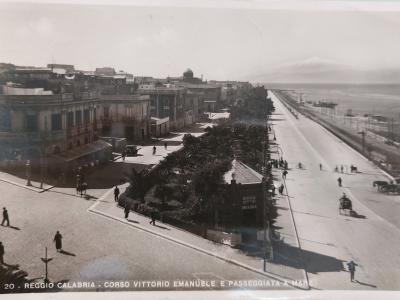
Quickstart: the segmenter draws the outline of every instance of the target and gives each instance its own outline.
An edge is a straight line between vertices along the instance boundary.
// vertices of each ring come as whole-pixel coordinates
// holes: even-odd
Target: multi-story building
[[[106,136],[124,137],[128,139],[128,141],[142,141],[148,138],[150,134],[150,97],[145,95],[131,95],[127,94],[123,95],[115,94],[117,95],[101,95],[99,104],[98,116],[101,122],[102,134]]]
[[[52,158],[52,167],[56,167],[58,161],[62,165],[67,162],[68,167],[73,167],[73,160],[77,164],[89,156],[93,159],[103,160],[104,151],[110,148],[108,144],[98,140],[99,132],[99,124],[96,118],[98,106],[98,94],[94,92],[82,93],[79,99],[75,98],[72,93],[50,94],[38,94],[36,90],[34,94],[29,94],[29,89],[20,88],[26,92],[14,92],[19,88],[14,88],[13,92],[8,89],[3,89],[3,94],[0,94],[0,107],[2,123],[0,128],[1,146],[1,155],[3,159],[18,160],[22,163],[27,160],[31,161],[34,167],[38,165],[40,160],[45,157]]]
[[[200,96],[201,100],[199,104],[200,108],[200,111],[205,112],[215,112],[221,105],[221,87],[214,85],[206,83],[197,83],[177,82],[175,86],[183,88],[195,94]]]
[[[193,123],[193,117],[188,117],[192,108],[185,110],[186,92],[185,88],[173,87],[153,87],[155,88],[142,89],[138,89],[139,94],[144,95],[148,95],[150,98],[151,112],[151,116],[158,119],[162,119],[169,118],[169,127],[172,129],[179,129],[185,126]]]
[[[111,149],[111,145],[98,138],[104,134],[119,137],[126,137],[132,141],[141,141],[149,136],[150,126],[150,105],[148,96],[134,95],[133,84],[127,84],[125,77],[121,75],[107,76],[86,75],[82,73],[75,73],[71,79],[60,77],[47,69],[22,69],[13,71],[3,77],[2,82],[14,82],[14,84],[2,85],[0,93],[0,159],[13,161],[22,164],[28,160],[32,161],[32,166],[36,167],[45,158],[51,168],[62,168],[70,170],[88,161],[94,161],[107,160]]]

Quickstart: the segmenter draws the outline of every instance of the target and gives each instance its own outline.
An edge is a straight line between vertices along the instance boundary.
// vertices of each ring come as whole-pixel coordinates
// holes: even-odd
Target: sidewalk
[[[281,263],[282,273],[285,274],[292,274],[292,277],[297,277],[306,280],[304,265],[301,256],[299,245],[296,238],[296,233],[294,229],[294,226],[291,215],[292,213],[289,205],[290,197],[287,192],[285,183],[282,178],[282,169],[272,167],[271,171],[273,175],[276,195],[273,199],[277,200],[275,205],[278,211],[278,216],[274,225],[277,229],[274,231],[279,234],[282,241],[281,243],[275,243],[274,248],[274,261]],[[285,188],[282,195],[279,194],[278,189],[281,184],[285,184]],[[272,154],[271,159],[279,159],[278,154]],[[274,133],[270,133],[269,141],[273,141]],[[277,137],[278,141],[279,137]]]
[[[40,193],[50,189],[54,186],[43,183],[43,188],[40,188],[40,182],[35,181],[31,180],[31,186],[27,186],[27,180],[24,178],[22,178],[3,172],[0,171],[0,181],[15,185],[26,189],[32,190],[32,191]]]
[[[209,123],[197,123],[192,127],[183,132],[171,132],[170,136],[160,139],[152,145],[140,146],[137,156],[127,156],[124,161],[119,157],[114,161],[116,162],[133,163],[138,164],[151,165],[155,165],[159,163],[169,154],[178,151],[183,148],[183,139],[185,134],[190,134],[196,137],[199,137],[205,134],[205,129],[209,126],[211,127],[215,124]],[[157,151],[153,154],[153,146],[155,146]],[[168,144],[166,149],[164,145],[165,141]]]
[[[191,233],[170,225],[156,221],[156,226],[150,225],[150,219],[134,212],[131,212],[127,221],[124,217],[124,213],[123,209],[117,206],[111,189],[100,199],[87,211],[105,217],[118,222],[126,226],[131,226],[170,241],[192,249],[196,251],[200,252],[239,266],[270,278],[283,282],[288,282],[289,286],[294,281],[302,281],[304,278],[300,275],[296,274],[291,270],[276,264],[268,263],[267,268],[268,272],[263,272],[263,258],[247,256],[241,251],[222,244],[213,242]],[[122,190],[128,185],[126,184],[119,188]]]

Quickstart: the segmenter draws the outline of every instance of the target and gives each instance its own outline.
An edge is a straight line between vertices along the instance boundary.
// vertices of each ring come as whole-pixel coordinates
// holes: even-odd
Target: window
[[[85,109],[83,112],[83,114],[84,124],[86,125],[90,123],[90,113],[89,109]]]
[[[133,115],[133,111],[132,107],[126,107],[126,116],[128,119],[132,119]]]
[[[11,128],[11,120],[10,111],[3,107],[0,107],[0,131],[9,131]]]
[[[109,110],[109,107],[104,107],[104,116],[105,118],[109,118],[109,112],[110,114]]]
[[[75,113],[75,121],[77,126],[83,125],[82,124],[82,111],[78,110]]]
[[[67,117],[67,127],[68,129],[73,127],[74,125],[73,118],[74,120],[74,113],[72,112],[68,112]]]
[[[38,131],[38,116],[36,115],[27,115],[26,118],[26,131],[29,132],[34,132]]]
[[[254,196],[244,196],[242,199],[242,208],[243,210],[252,209],[256,209],[256,197]]]
[[[61,114],[59,113],[57,114],[52,114],[51,123],[51,127],[52,131],[55,131],[62,130],[62,121]]]

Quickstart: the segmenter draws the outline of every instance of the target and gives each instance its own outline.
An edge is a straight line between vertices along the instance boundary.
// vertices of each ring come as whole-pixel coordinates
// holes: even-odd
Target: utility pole
[[[366,133],[363,129],[361,132],[357,132],[362,135],[362,153],[365,154],[365,135]]]
[[[44,262],[45,266],[45,276],[44,283],[48,283],[50,282],[48,278],[48,263],[54,259],[52,258],[48,258],[47,255],[47,247],[45,247],[45,257],[40,259]]]

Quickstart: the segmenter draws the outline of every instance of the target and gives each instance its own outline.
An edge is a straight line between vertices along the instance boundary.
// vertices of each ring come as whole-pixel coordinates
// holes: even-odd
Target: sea
[[[298,95],[301,93],[302,101],[311,101],[316,102],[320,101],[333,102],[337,103],[336,112],[338,114],[347,113],[350,109],[352,114],[359,115],[380,115],[400,121],[400,84],[323,84],[279,83],[266,83],[265,87],[269,89],[279,89],[290,90]]]

